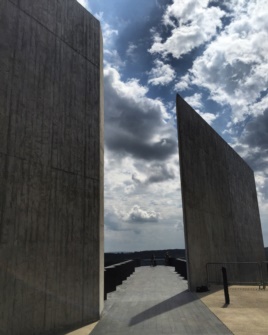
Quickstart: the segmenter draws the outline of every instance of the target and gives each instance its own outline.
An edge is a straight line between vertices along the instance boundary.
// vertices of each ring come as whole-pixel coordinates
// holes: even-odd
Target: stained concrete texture
[[[137,267],[135,273],[118,287],[116,291],[109,294],[105,306],[102,318],[94,329],[90,334],[93,335],[126,335],[130,334],[135,335],[158,335],[162,334],[175,335],[201,335],[232,334],[224,324],[198,299],[196,295],[187,290],[187,282],[177,275],[172,267],[159,266],[153,267]]]
[[[207,280],[206,271],[206,264],[210,262],[260,262],[265,260],[264,248],[254,176],[253,171],[244,161],[178,94],[177,99],[177,110],[179,145],[181,184],[185,238],[188,272],[189,289],[195,290],[197,286],[206,285]],[[238,268],[236,272],[237,281],[243,280],[243,274]]]
[[[99,317],[103,302],[103,164],[102,41],[100,23],[79,4],[74,0],[0,0],[0,216],[0,297],[0,334],[7,335],[41,334],[96,321]]]

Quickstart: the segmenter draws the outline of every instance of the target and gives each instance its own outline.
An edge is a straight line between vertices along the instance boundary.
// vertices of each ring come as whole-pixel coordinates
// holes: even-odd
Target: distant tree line
[[[163,250],[148,250],[144,251],[128,252],[106,253],[105,252],[104,258],[105,256],[105,266],[109,266],[118,263],[128,260],[133,259],[150,259],[152,255],[153,254],[154,254],[156,259],[164,259],[167,251],[168,253],[170,258],[185,258],[185,249],[167,249]]]

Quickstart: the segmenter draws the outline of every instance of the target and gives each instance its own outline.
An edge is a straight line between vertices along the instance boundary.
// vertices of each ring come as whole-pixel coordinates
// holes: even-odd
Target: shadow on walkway
[[[232,334],[199,299],[197,295],[192,293],[187,290],[187,282],[178,277],[172,268],[161,266],[157,266],[156,268],[144,267],[137,268],[133,274],[115,291],[109,294],[105,303],[105,307],[102,318],[90,335],[179,335],[216,335],[214,334],[228,335]]]
[[[198,298],[193,295],[188,291],[186,290],[170,298],[163,301],[131,318],[130,323],[129,321],[129,326],[133,326],[156,316],[163,314],[187,304],[190,303]]]

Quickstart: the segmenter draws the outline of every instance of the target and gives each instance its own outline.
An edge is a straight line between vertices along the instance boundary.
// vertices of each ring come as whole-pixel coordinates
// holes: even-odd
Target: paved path
[[[97,325],[91,333],[91,335],[161,335],[159,334],[178,335],[201,335],[232,334],[220,320],[198,299],[196,295],[187,291],[187,282],[181,279],[174,271],[173,267],[158,266],[154,268],[150,267],[144,267],[136,268],[135,273],[112,293],[108,295],[108,300],[106,301],[102,319]]]

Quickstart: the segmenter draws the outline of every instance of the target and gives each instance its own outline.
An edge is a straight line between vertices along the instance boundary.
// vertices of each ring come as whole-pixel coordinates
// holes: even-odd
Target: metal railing
[[[237,285],[256,285],[265,287],[267,282],[267,270],[268,269],[264,270],[265,266],[261,263],[268,263],[266,262],[259,263],[257,262],[227,262],[223,263],[206,263],[207,284],[208,286],[212,284],[222,284],[223,282],[221,268],[224,267],[226,268],[228,276],[228,283],[232,285],[236,284]]]

